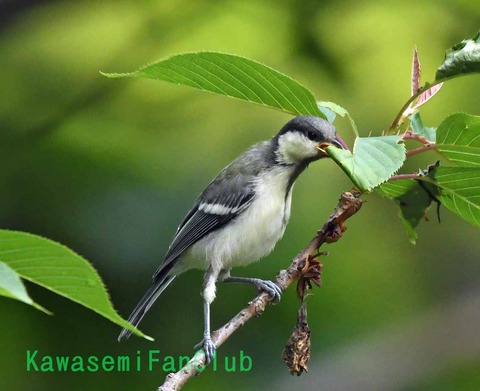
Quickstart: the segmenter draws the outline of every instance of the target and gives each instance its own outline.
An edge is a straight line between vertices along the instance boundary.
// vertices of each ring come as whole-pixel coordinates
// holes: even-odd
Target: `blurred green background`
[[[116,308],[126,317],[147,287],[178,224],[199,192],[219,170],[253,142],[271,137],[290,117],[261,107],[165,83],[145,80],[107,80],[98,71],[116,72],[131,71],[151,61],[184,51],[215,50],[238,54],[263,62],[297,79],[311,89],[318,99],[335,101],[350,110],[363,134],[379,134],[388,126],[408,96],[412,47],[418,45],[425,81],[432,80],[447,48],[475,34],[479,27],[480,5],[476,0],[425,1],[214,1],[210,0],[116,1],[2,0],[0,4],[0,227],[31,232],[62,242],[90,260],[104,279]],[[329,246],[330,256],[324,259],[323,285],[308,301],[313,344],[308,374],[292,378],[279,357],[295,323],[298,305],[293,288],[285,293],[280,305],[269,308],[264,316],[247,324],[218,353],[220,357],[237,355],[241,349],[254,360],[251,372],[207,371],[184,387],[189,390],[286,390],[305,388],[328,390],[480,390],[480,231],[444,209],[440,225],[434,216],[420,227],[418,245],[410,245],[392,202],[371,194],[361,212],[348,223],[348,232],[338,244]],[[182,276],[163,294],[140,327],[157,340],[153,343],[133,337],[124,344],[115,341],[120,329],[92,312],[30,284],[27,289],[39,303],[56,313],[52,318],[19,302],[1,298],[0,390],[153,390],[164,381],[165,372],[144,370],[121,373],[35,373],[26,371],[26,349],[38,349],[40,355],[132,355],[154,349],[171,356],[189,354],[202,335],[201,272],[195,270]],[[291,221],[283,240],[265,261],[236,271],[237,275],[271,278],[303,247],[333,209],[340,193],[351,186],[346,176],[329,160],[311,166],[296,184]],[[480,115],[478,75],[450,81],[422,112],[425,124],[436,127],[449,113],[463,111]],[[254,296],[250,287],[220,286],[213,308],[213,328],[222,324]],[[408,168],[413,171],[437,159],[435,155],[417,157]],[[346,120],[337,120],[338,130],[350,144],[353,139]]]

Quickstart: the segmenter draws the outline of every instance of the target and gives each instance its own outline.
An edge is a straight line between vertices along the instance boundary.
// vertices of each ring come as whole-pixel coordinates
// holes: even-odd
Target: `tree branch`
[[[304,249],[294,258],[288,269],[280,271],[276,277],[276,282],[284,291],[293,283],[302,277],[302,271],[308,259],[316,254],[319,247],[325,243],[331,243],[338,240],[346,229],[344,222],[356,213],[361,208],[362,202],[360,198],[361,194],[357,189],[353,189],[343,193],[336,208],[323,226],[316,235]],[[268,304],[272,299],[267,293],[263,292],[256,297],[227,323],[222,327],[212,333],[212,339],[218,349],[221,345],[232,335],[251,318],[261,316]],[[205,367],[205,357],[203,351],[199,350],[195,355],[182,369],[175,373],[171,373],[167,376],[165,382],[158,389],[158,391],[175,391],[180,390],[189,379],[202,372]]]

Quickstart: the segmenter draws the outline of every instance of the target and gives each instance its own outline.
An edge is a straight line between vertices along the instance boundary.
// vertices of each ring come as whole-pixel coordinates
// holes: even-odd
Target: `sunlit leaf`
[[[105,76],[113,78],[130,77],[139,77],[165,81],[244,100],[280,110],[295,115],[312,115],[325,118],[324,114],[318,109],[315,99],[310,91],[293,79],[267,66],[240,56],[215,52],[198,52],[175,55],[166,59],[153,63],[130,73],[101,73]]]
[[[444,61],[437,71],[435,79],[438,80],[446,79],[472,73],[476,73],[480,72],[480,33],[476,33],[478,34],[472,39],[465,40],[453,46],[451,49],[447,50]]]
[[[381,137],[369,137],[357,138],[352,152],[333,147],[329,147],[325,150],[340,166],[360,190],[364,192],[370,191],[375,187],[389,179],[402,165],[405,159],[405,147],[400,136],[383,136]]]
[[[115,323],[132,331],[138,335],[150,339],[117,314],[111,303],[107,292],[99,276],[92,266],[84,259],[66,247],[47,239],[27,233],[4,230],[0,230],[0,259],[22,278],[32,282],[82,305],[94,311]]]
[[[50,312],[44,308],[33,301],[28,294],[24,285],[17,273],[13,270],[4,262],[0,262],[0,295],[6,297],[18,300],[24,303],[31,305],[40,310],[50,315]]]
[[[440,125],[437,130],[437,149],[444,154],[447,158],[458,166],[471,167],[480,167],[480,117],[461,113],[457,113],[446,118]]]

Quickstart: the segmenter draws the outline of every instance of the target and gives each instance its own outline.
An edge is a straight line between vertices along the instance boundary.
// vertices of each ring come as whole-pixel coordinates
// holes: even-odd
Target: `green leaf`
[[[436,129],[432,127],[425,127],[418,111],[416,113],[410,116],[409,118],[411,122],[410,125],[414,133],[420,135],[424,137],[428,140],[432,142],[435,142],[436,138]]]
[[[453,46],[451,49],[447,50],[444,61],[438,69],[436,73],[435,80],[439,80],[451,78],[467,74],[480,72],[480,31],[473,39],[465,40]]]
[[[325,108],[334,112],[342,117],[346,116],[349,120],[352,128],[356,136],[359,137],[359,135],[357,127],[353,119],[350,115],[348,111],[339,105],[335,103],[326,101],[318,101],[317,104],[320,110],[321,110]],[[333,119],[332,121],[329,122],[333,122]]]
[[[214,52],[198,52],[175,55],[166,59],[153,63],[130,73],[101,73],[107,77],[115,78],[128,77],[139,77],[165,81],[244,100],[280,110],[295,115],[309,115],[318,116],[326,119],[324,114],[318,108],[312,93],[298,82],[283,74],[271,68],[257,62],[239,56]]]
[[[44,308],[33,301],[29,296],[24,285],[21,280],[17,273],[13,270],[4,262],[0,262],[0,295],[6,297],[18,300],[24,303],[31,305],[40,310],[48,314],[52,314]]]
[[[353,152],[343,150],[333,147],[328,147],[326,151],[344,171],[358,188],[363,192],[369,192],[375,187],[388,180],[402,165],[405,159],[405,147],[400,136],[383,136],[381,137],[369,137],[357,138],[354,145]]]
[[[397,180],[383,184],[375,190],[381,194],[393,200],[399,205],[399,216],[406,229],[409,239],[412,244],[416,243],[418,236],[416,229],[421,221],[427,219],[427,212],[433,200],[438,197],[438,188],[431,184],[410,179]]]
[[[446,118],[439,126],[437,132],[437,149],[444,154],[447,158],[458,166],[471,167],[480,167],[480,117],[461,113],[456,113]]]
[[[440,167],[435,170],[434,176],[434,183],[440,187],[440,194],[439,198],[443,205],[464,219],[472,224],[480,227],[480,168],[464,167]]]
[[[0,230],[0,259],[4,262],[21,277],[82,305],[96,312],[111,321],[130,330],[140,336],[151,339],[118,315],[111,304],[108,294],[99,276],[92,266],[84,259],[66,247],[47,239],[27,233],[4,230]]]

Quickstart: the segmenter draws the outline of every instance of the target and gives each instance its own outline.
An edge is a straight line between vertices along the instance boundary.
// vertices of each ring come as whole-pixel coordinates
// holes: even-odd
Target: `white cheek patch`
[[[310,140],[303,135],[297,132],[289,132],[279,137],[278,142],[278,149],[276,153],[278,161],[285,164],[294,164],[306,159],[316,156],[318,153],[317,147],[318,143]]]

